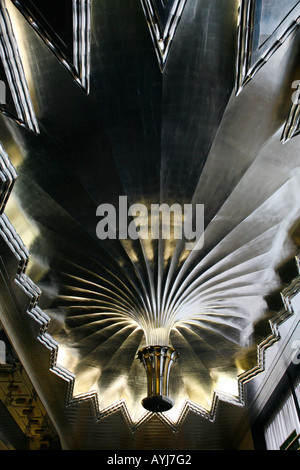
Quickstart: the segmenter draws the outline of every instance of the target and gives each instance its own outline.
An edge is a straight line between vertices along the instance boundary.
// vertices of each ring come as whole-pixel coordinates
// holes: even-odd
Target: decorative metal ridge
[[[271,334],[260,343],[257,347],[257,365],[251,369],[239,375],[238,380],[239,380],[240,396],[243,397],[243,386],[259,374],[265,371],[265,355],[268,349],[275,343],[281,339],[279,329],[282,324],[294,315],[292,300],[300,291],[300,276],[299,276],[291,282],[291,284],[282,291],[281,295],[284,306],[284,308],[277,313],[269,322],[271,330]],[[299,262],[300,258],[300,254],[298,254],[295,259],[299,271],[300,266]]]
[[[5,205],[11,191],[16,174],[10,161],[0,143],[0,168],[4,177],[0,195],[0,205],[1,209],[0,222],[0,235],[19,262],[15,280],[20,289],[24,291],[29,299],[29,305],[26,313],[33,320],[32,327],[36,333],[36,337],[40,344],[50,352],[49,371],[55,374],[58,378],[67,383],[67,389],[65,399],[66,413],[73,405],[77,406],[82,403],[91,402],[95,424],[110,415],[121,411],[132,433],[156,416],[173,432],[178,432],[189,412],[194,413],[211,422],[215,421],[218,407],[220,401],[239,406],[244,406],[244,385],[265,370],[265,354],[272,345],[280,339],[279,326],[294,314],[291,302],[294,296],[300,292],[300,275],[282,293],[282,298],[285,306],[270,322],[272,332],[257,348],[257,365],[250,370],[238,376],[238,396],[228,395],[219,391],[214,391],[210,411],[189,400],[184,402],[175,422],[167,415],[163,413],[154,413],[149,411],[142,415],[138,421],[133,420],[125,400],[116,402],[104,409],[100,409],[97,392],[90,392],[74,396],[75,375],[57,363],[58,344],[47,331],[51,319],[39,308],[38,303],[41,292],[26,274],[26,269],[29,257],[27,249],[4,213]],[[296,258],[298,270],[300,266],[300,255]]]
[[[1,107],[1,112],[6,116],[17,122],[20,125],[27,128],[37,134],[40,132],[33,108],[23,67],[10,19],[10,17],[5,5],[5,0],[0,0],[0,55],[9,84],[13,100],[17,115],[16,116],[11,112]]]
[[[4,210],[14,185],[14,183],[17,177],[17,173],[15,169],[11,163],[0,142],[0,179],[1,183],[0,190],[0,213],[3,213]]]
[[[262,51],[262,55],[260,57],[253,65],[251,64],[254,26],[254,17],[256,4],[256,0],[240,0],[238,23],[238,41],[236,67],[236,83],[235,87],[237,96],[252,79],[257,73],[268,61],[278,49],[296,29],[300,23],[300,6],[295,7],[296,11],[294,17],[290,18],[284,31],[274,36],[274,39],[268,47]],[[274,32],[270,37],[271,38],[273,36]]]
[[[3,213],[0,218],[0,233],[19,260],[19,267],[16,280],[20,288],[24,290],[30,299],[29,309],[27,313],[36,324],[37,338],[42,345],[51,352],[49,370],[68,383],[66,399],[66,410],[73,405],[77,405],[83,402],[90,401],[94,410],[95,422],[99,421],[116,412],[122,412],[131,431],[133,433],[141,426],[153,418],[154,413],[146,412],[136,423],[132,418],[125,400],[121,400],[100,411],[97,392],[82,394],[77,396],[73,395],[75,376],[63,367],[57,363],[57,353],[59,346],[47,332],[50,319],[38,306],[40,291],[25,274],[29,254],[5,215]],[[300,278],[297,278],[292,284],[290,288],[286,289],[282,295],[288,309],[279,312],[270,323],[273,333],[258,346],[258,365],[238,377],[239,387],[239,398],[216,391],[213,393],[212,405],[209,411],[189,400],[185,401],[176,421],[171,420],[165,413],[156,413],[157,417],[174,432],[178,432],[188,413],[192,412],[212,422],[215,420],[219,402],[223,401],[238,406],[244,406],[243,393],[243,386],[264,370],[264,357],[267,349],[280,339],[278,331],[278,326],[292,315],[290,302],[291,298],[300,291]],[[4,190],[0,199],[5,199],[7,195]]]
[[[12,0],[13,4],[17,7],[31,26],[39,35],[45,43],[71,75],[74,81],[88,94],[90,85],[90,39],[91,17],[91,0],[73,0],[73,63],[69,60],[59,46],[34,16],[24,1],[20,0]]]
[[[67,393],[65,402],[67,407],[88,401],[92,403],[96,422],[114,413],[122,412],[132,432],[153,418],[153,413],[147,412],[136,423],[132,418],[129,410],[125,401],[121,400],[101,410],[99,406],[97,392],[73,396],[75,376],[70,372],[57,363],[57,354],[59,346],[47,331],[51,319],[39,308],[38,303],[41,292],[26,274],[29,252],[4,213],[6,204],[11,193],[17,173],[0,143],[0,172],[1,178],[0,201],[0,234],[18,261],[18,267],[15,280],[19,287],[25,292],[29,299],[29,306],[27,313],[33,322],[38,340],[50,353],[50,359],[49,370],[68,383]],[[257,366],[238,377],[239,391],[239,397],[228,396],[219,392],[214,392],[211,407],[209,411],[189,400],[185,401],[176,421],[171,420],[168,416],[162,413],[157,413],[157,417],[174,432],[178,432],[188,413],[192,412],[210,421],[215,421],[219,400],[243,407],[243,391],[244,385],[265,370],[265,355],[267,350],[280,339],[279,326],[293,314],[290,300],[300,291],[300,279],[296,278],[288,288],[284,290],[282,295],[286,308],[280,311],[270,322],[272,333],[257,347]],[[12,75],[18,78],[12,82],[12,86],[16,87],[14,91],[19,103],[19,116],[21,125],[25,125],[35,132],[38,132],[38,126],[33,112],[22,65],[16,45],[8,14],[2,1],[0,7],[0,20],[9,34],[0,37],[0,56],[5,58],[7,67]],[[299,107],[293,109],[291,122],[298,123]],[[7,55],[10,46],[14,52],[13,57]],[[88,77],[88,64],[87,60],[85,76]],[[88,78],[83,87],[88,90]],[[91,2],[85,2],[86,6]],[[79,2],[82,7],[83,2]]]
[[[166,23],[163,27],[161,23],[156,3],[156,0],[141,0],[141,2],[155,49],[160,69],[163,73],[172,42],[174,39],[177,27],[187,0],[173,0]],[[165,4],[164,0],[158,0],[161,4],[161,8],[166,9],[167,7]]]
[[[298,98],[292,103],[286,123],[285,123],[281,138],[281,142],[284,144],[294,137],[298,136],[300,132],[299,124],[300,126],[300,104],[299,100],[300,92],[300,81],[299,83],[295,94]]]

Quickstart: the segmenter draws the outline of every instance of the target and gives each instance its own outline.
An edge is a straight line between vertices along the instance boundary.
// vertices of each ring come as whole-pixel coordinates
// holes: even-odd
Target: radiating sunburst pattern
[[[263,331],[268,334],[268,307],[264,297],[281,287],[275,271],[281,263],[293,256],[296,248],[289,235],[300,216],[300,206],[297,194],[300,176],[299,171],[284,170],[280,161],[269,160],[278,142],[267,145],[250,166],[215,216],[207,225],[204,235],[204,245],[200,251],[186,251],[184,241],[148,240],[108,240],[100,242],[83,231],[83,227],[78,229],[69,215],[64,214],[64,228],[52,235],[50,263],[44,267],[47,274],[38,282],[43,292],[44,309],[52,319],[49,331],[60,344],[58,361],[76,375],[75,394],[97,391],[101,410],[122,399],[125,400],[134,419],[138,419],[144,411],[140,403],[146,392],[146,379],[143,369],[136,356],[138,350],[147,344],[171,344],[179,353],[179,361],[173,366],[170,392],[176,403],[174,409],[168,413],[174,417],[187,399],[204,409],[210,410],[214,390],[238,398],[238,375],[246,370],[241,359],[256,346],[255,325],[263,320],[267,323]],[[271,166],[278,164],[271,186],[267,185],[259,192],[253,190],[253,179],[258,172],[266,178]],[[45,245],[41,236],[31,247],[36,264],[40,263],[41,253],[49,251],[49,244]],[[289,166],[293,169],[298,155],[290,149],[281,152],[289,152]],[[53,218],[36,213],[43,235],[47,217]],[[52,210],[56,221],[61,207],[54,204]],[[49,197],[36,187],[40,200],[46,201]],[[20,188],[27,178],[20,167]],[[245,364],[254,366],[256,357]],[[241,193],[247,196],[241,204]]]
[[[298,140],[283,147],[280,141],[283,122],[277,103],[287,79],[278,73],[278,62],[282,71],[289,59],[289,40],[266,66],[265,71],[238,96],[234,96],[237,10],[237,2],[211,1],[209,10],[202,7],[203,2],[186,2],[164,75],[159,70],[140,2],[122,2],[122,22],[117,7],[120,2],[92,2],[91,80],[89,96],[72,87],[64,71],[21,17],[17,17],[24,43],[20,49],[34,78],[31,84],[39,107],[37,112],[40,134],[34,137],[6,122],[5,144],[17,161],[18,181],[7,209],[20,236],[29,240],[32,259],[27,272],[42,290],[41,307],[51,318],[49,332],[59,343],[58,362],[76,375],[74,395],[96,390],[100,408],[105,409],[123,398],[136,421],[144,412],[140,401],[146,394],[146,377],[137,356],[138,350],[148,344],[163,343],[177,349],[179,357],[171,372],[170,393],[176,405],[169,413],[174,419],[186,399],[209,411],[215,390],[239,399],[238,375],[256,363],[247,359],[261,338],[254,330],[262,322],[264,333],[268,333],[269,310],[265,297],[281,287],[276,269],[297,252],[291,234],[300,217]],[[125,194],[130,204],[143,203],[149,210],[151,204],[204,204],[204,241],[199,250],[188,250],[183,239],[99,240],[96,233],[98,205],[103,203],[118,204],[118,198]],[[217,58],[213,62],[209,47],[202,47],[211,39]]]

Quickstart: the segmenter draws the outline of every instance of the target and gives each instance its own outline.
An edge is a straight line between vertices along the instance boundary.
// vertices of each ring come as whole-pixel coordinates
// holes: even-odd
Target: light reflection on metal
[[[145,367],[147,378],[148,395],[141,401],[144,408],[153,412],[164,412],[170,410],[174,405],[173,399],[169,397],[169,376],[171,367],[178,357],[178,353],[173,348],[166,346],[160,346],[149,346],[142,349],[138,352],[138,357]]]
[[[159,0],[141,0],[141,1],[154,45],[161,71],[163,72],[170,48],[175,35],[176,29],[186,3],[186,0],[172,0],[166,3],[165,1]]]
[[[8,117],[22,126],[27,128],[37,134],[39,133],[39,128],[33,108],[30,96],[21,58],[19,52],[17,42],[15,38],[9,14],[4,0],[1,0],[0,5],[0,55],[10,90],[11,93],[16,115],[15,115],[13,110],[8,107],[2,105],[0,109],[3,115]]]
[[[17,174],[13,166],[10,161],[8,156],[0,142],[0,175],[1,179],[0,192],[0,213],[3,213],[9,198],[15,181],[17,177]]]
[[[236,68],[236,94],[238,95],[247,84],[248,84],[261,68],[273,55],[299,25],[300,17],[300,8],[299,1],[296,5],[276,28],[270,36],[265,40],[263,44],[259,44],[258,39],[263,20],[260,17],[260,9],[263,3],[261,0],[241,0],[239,9],[238,30],[238,48]],[[281,2],[278,2],[278,6],[271,5],[281,12],[282,6]]]
[[[300,125],[300,105],[299,101],[300,87],[300,81],[297,81],[298,85],[295,94],[295,96],[298,98],[292,103],[289,114],[284,127],[281,138],[282,143],[284,144],[294,137],[296,137],[300,132],[299,123]]]
[[[236,133],[236,122],[231,118],[234,140],[227,127],[224,132],[226,140],[230,138],[234,144],[228,152],[224,147],[224,142],[220,145],[225,164],[223,169],[228,181],[218,186],[224,190],[225,195],[217,193],[218,174],[215,170],[214,156],[218,162],[221,154],[213,148],[206,167],[214,166],[214,171],[206,172],[199,182],[201,189],[207,185],[207,192],[200,193],[199,202],[205,196],[208,206],[210,202],[209,196],[219,200],[221,208],[208,229],[210,244],[201,259],[189,259],[183,265],[181,252],[176,258],[176,252],[169,247],[160,250],[158,259],[154,247],[152,251],[149,243],[141,256],[141,251],[136,246],[126,247],[126,258],[117,259],[118,250],[110,250],[117,264],[117,276],[114,270],[108,272],[108,257],[102,250],[100,261],[95,262],[95,257],[89,258],[85,252],[81,271],[72,261],[82,262],[81,250],[84,245],[92,250],[93,246],[89,238],[86,246],[86,239],[76,226],[75,234],[79,234],[80,250],[77,251],[77,236],[67,241],[73,251],[69,265],[58,266],[57,259],[52,269],[61,270],[65,267],[67,274],[59,278],[64,295],[59,297],[59,302],[66,310],[66,322],[71,331],[84,332],[83,339],[95,349],[95,358],[103,363],[101,382],[106,385],[106,379],[111,380],[112,386],[107,385],[107,395],[116,388],[113,373],[132,372],[127,383],[131,386],[132,402],[140,401],[138,384],[130,361],[136,354],[140,338],[140,331],[132,325],[132,333],[128,334],[128,324],[117,321],[124,318],[123,313],[137,313],[137,318],[156,318],[157,314],[163,315],[167,312],[176,312],[177,330],[172,332],[173,336],[171,343],[180,353],[182,349],[191,358],[196,357],[198,361],[185,360],[191,370],[183,370],[185,382],[194,390],[207,384],[208,392],[211,385],[211,371],[209,363],[219,359],[216,355],[225,350],[226,354],[221,355],[221,366],[227,367],[228,352],[243,349],[250,327],[256,319],[252,316],[252,312],[260,312],[259,298],[266,292],[261,288],[271,276],[273,271],[272,262],[277,252],[274,240],[278,234],[277,216],[278,202],[285,201],[280,214],[289,213],[292,203],[290,199],[293,189],[283,194],[279,189],[282,184],[282,178],[275,179],[274,185],[270,188],[258,162],[266,163],[266,159],[256,147],[256,139],[251,135],[251,147],[247,145],[248,129],[239,128]],[[103,409],[98,407],[97,394],[88,393],[73,398],[73,378],[66,374],[69,386],[68,390],[67,413],[73,414],[72,403],[76,407],[84,401],[93,400],[94,408],[97,412],[97,420],[121,409],[133,430],[143,423],[148,416],[137,416],[137,421],[133,422],[131,407],[122,395],[119,401]],[[184,420],[186,415],[190,410],[209,419],[214,419],[217,401],[220,397],[223,401],[224,395],[212,393],[212,411],[204,410],[198,393],[191,397],[189,392],[182,412],[174,417],[174,423],[168,420],[169,416],[164,414],[164,422],[176,430]],[[50,341],[50,333],[42,334],[47,331],[48,319],[36,308],[28,314],[39,326],[42,322],[42,333],[38,338],[53,354],[50,371],[57,373],[57,365],[55,361],[56,345]],[[133,151],[130,162],[135,181],[144,185],[145,181],[143,177],[148,174],[144,167],[138,172],[136,156]],[[5,225],[1,229],[4,236],[8,239],[10,246],[15,242],[15,238]],[[154,263],[159,259],[161,274],[167,273],[165,285],[162,281],[163,275],[159,278],[160,284],[156,282],[157,267]],[[56,161],[50,150],[51,165],[45,166],[49,180],[52,176],[51,171]],[[64,212],[65,227],[57,225],[61,238],[67,240],[64,230],[69,220]],[[27,161],[39,155],[35,148],[35,142],[31,141],[29,146],[31,151]],[[91,181],[82,179],[79,185],[75,185],[77,195]],[[240,160],[241,149],[248,156],[250,169]],[[179,187],[178,176],[175,172],[169,179],[173,187]],[[242,402],[242,391],[238,398],[230,396],[226,399],[231,403]],[[107,365],[108,341],[115,349]],[[128,182],[125,172],[120,171],[121,164],[119,170],[120,180]],[[73,158],[69,176],[77,169],[76,162]],[[40,198],[36,196],[37,204],[44,211],[46,207],[54,207],[41,204]],[[210,115],[218,100],[205,109]],[[253,375],[262,372],[264,362],[260,361],[260,368],[256,369]],[[101,160],[97,151],[97,165],[92,166],[94,173]],[[162,173],[165,165],[170,171],[172,167],[162,159]],[[134,354],[130,356],[128,347],[129,337]],[[44,141],[39,139],[37,146],[39,150],[43,147]],[[277,239],[276,243],[281,253],[283,243]],[[191,159],[185,159],[184,165],[189,169]],[[245,194],[245,208],[241,203],[241,194]],[[97,182],[106,180],[101,174],[101,179],[96,179],[96,173],[92,175]],[[236,169],[235,179],[230,180],[229,175]],[[31,193],[33,177],[27,182]],[[165,305],[170,308],[161,309],[161,297]],[[24,164],[21,180],[28,169]],[[32,211],[34,199],[31,194],[30,209]],[[163,141],[166,148],[170,148],[170,141]],[[49,309],[52,321],[56,312]],[[58,189],[59,183],[56,178],[53,185]],[[257,224],[258,220],[264,220],[266,225]],[[279,154],[270,150],[274,159]],[[115,155],[119,163],[120,154],[116,151]],[[227,197],[230,204],[222,206]],[[134,277],[131,270],[132,264],[136,272]],[[174,159],[172,165],[177,166],[178,159]],[[274,215],[271,223],[270,212],[271,208]],[[104,333],[100,343],[98,333]],[[90,389],[84,383],[83,392]],[[77,149],[80,155],[82,145],[78,145]],[[59,348],[63,343],[63,338],[59,339]],[[76,132],[69,136],[74,141]],[[218,350],[214,350],[213,344],[218,344]],[[81,170],[88,170],[88,167],[80,166]],[[259,278],[259,273],[264,271],[265,275]],[[66,150],[71,141],[66,140]],[[112,192],[116,189],[111,186],[108,191]],[[235,219],[230,218],[235,209]],[[168,260],[173,260],[169,270]],[[62,185],[63,192],[66,193],[66,186]],[[63,373],[59,370],[59,378],[63,377]],[[83,358],[80,365],[86,366]],[[76,381],[81,374],[76,372]],[[242,380],[251,380],[248,375]],[[63,183],[65,175],[60,173]],[[92,119],[86,123],[92,126]],[[164,264],[160,262],[165,254]],[[105,160],[105,150],[101,155]],[[264,181],[261,185],[259,175]],[[91,427],[89,435],[95,430]],[[68,99],[64,105],[68,108]],[[265,127],[271,124],[267,120]],[[135,186],[129,189],[137,191]],[[190,189],[186,183],[185,190]],[[276,225],[272,231],[273,221]],[[55,200],[58,206],[61,201]],[[191,155],[195,159],[196,152]],[[73,294],[77,289],[77,297]],[[76,119],[73,123],[76,129]],[[258,157],[253,156],[257,151]],[[186,113],[190,120],[190,113]],[[91,331],[95,325],[95,332]],[[116,172],[114,167],[111,173]],[[93,173],[87,171],[89,176]],[[143,392],[145,384],[141,387]],[[26,190],[21,194],[26,195]],[[216,144],[220,143],[216,138]],[[267,344],[271,344],[269,338]]]
[[[48,28],[47,21],[42,21],[43,17],[39,17],[39,12],[33,4],[24,0],[11,0],[24,16],[29,23],[72,76],[75,82],[87,93],[89,93],[90,63],[90,34],[91,12],[91,5],[90,0],[70,0],[72,5],[72,18],[68,18],[72,22],[73,30],[73,38],[71,46],[70,57],[74,57],[72,61],[64,50],[56,34],[52,34],[51,30]]]

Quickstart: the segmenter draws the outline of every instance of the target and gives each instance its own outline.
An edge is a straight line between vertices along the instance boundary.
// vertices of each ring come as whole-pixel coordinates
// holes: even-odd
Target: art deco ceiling
[[[299,75],[299,1],[284,2],[263,0],[143,0],[1,1],[1,79],[6,85],[6,96],[2,100],[1,133],[3,168],[12,172],[11,181],[16,180],[4,212],[31,254],[25,273],[41,291],[33,315],[40,320],[49,350],[57,344],[57,357],[40,365],[41,370],[54,370],[75,388],[58,392],[90,408],[84,398],[92,396],[99,416],[112,416],[114,430],[118,425],[120,408],[135,431],[151,417],[156,427],[168,425],[173,431],[183,424],[190,434],[197,416],[214,417],[218,398],[238,406],[244,404],[241,381],[256,364],[256,346],[270,331],[267,297],[283,287],[276,271],[298,252],[293,235],[300,216],[298,114],[297,90]],[[187,249],[183,240],[99,239],[96,230],[98,205],[106,203],[119,208],[119,196],[127,196],[128,205],[140,203],[150,209],[151,204],[201,204],[204,208],[204,244],[197,250]],[[146,393],[146,376],[136,352],[158,338],[176,349],[180,355],[170,375],[170,392],[176,406],[167,413],[153,417],[140,404]],[[104,449],[108,442],[93,444]],[[187,422],[188,410],[195,413]]]

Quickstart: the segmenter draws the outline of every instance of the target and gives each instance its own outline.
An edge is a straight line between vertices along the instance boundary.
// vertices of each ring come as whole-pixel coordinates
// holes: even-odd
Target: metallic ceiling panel
[[[141,0],[153,42],[156,51],[159,65],[163,72],[168,55],[176,30],[179,21],[186,2],[186,0]]]
[[[239,35],[238,41],[239,49],[237,59],[236,93],[239,94],[244,87],[257,73],[284,42],[299,26],[300,12],[300,4],[298,0],[289,0],[285,2],[265,0],[241,0],[239,11],[239,21],[238,25]]]
[[[184,429],[189,436],[198,425],[202,436],[203,422],[214,423],[218,418],[217,407],[224,403],[242,413],[243,398],[238,377],[248,371],[242,364],[249,354],[259,343],[254,328],[259,323],[269,324],[269,312],[265,297],[282,286],[275,269],[295,254],[296,247],[290,237],[290,232],[299,219],[299,143],[296,138],[283,147],[280,138],[290,104],[289,95],[300,34],[291,35],[237,97],[235,93],[236,70],[238,2],[225,0],[186,1],[163,71],[159,66],[141,3],[128,0],[106,0],[91,3],[90,94],[86,94],[70,80],[68,72],[11,2],[9,8],[40,130],[37,136],[1,116],[1,141],[19,175],[8,200],[1,228],[22,260],[19,286],[34,299],[28,314],[22,316],[22,325],[28,323],[40,340],[33,350],[39,355],[41,346],[48,347],[38,366],[26,353],[34,339],[23,338],[26,330],[19,329],[18,347],[53,420],[67,448],[106,448],[108,430],[121,429],[113,444],[121,447],[123,435],[134,435],[158,422],[172,432]],[[200,250],[188,250],[182,240],[108,239],[100,240],[97,235],[97,208],[104,203],[118,207],[121,196],[126,196],[128,204],[139,203],[150,209],[152,204],[204,204],[204,243]],[[145,346],[148,337],[164,339],[179,352],[179,360],[173,365],[170,380],[170,396],[175,399],[174,409],[155,418],[141,407],[147,386],[143,368],[137,359],[137,351]],[[12,318],[19,324],[18,314],[10,316],[5,302],[2,309],[12,338],[16,333]],[[9,219],[25,243],[26,249],[12,231]],[[44,371],[47,378],[39,383],[37,371]],[[13,281],[14,263],[8,277]],[[185,419],[192,416],[190,428]],[[65,415],[59,414],[66,404]],[[27,248],[32,258],[27,260]]]
[[[145,377],[140,374],[141,368],[135,357],[137,350],[143,346],[143,329],[168,327],[167,305],[173,300],[167,296],[171,279],[176,277],[178,268],[168,267],[174,247],[173,243],[164,247],[159,240],[143,245],[138,241],[99,241],[95,234],[97,204],[103,202],[117,203],[119,195],[126,194],[129,202],[144,202],[148,205],[159,201],[184,203],[191,201],[200,175],[234,85],[234,65],[236,8],[228,9],[228,5],[198,3],[193,28],[178,30],[164,74],[160,72],[141,8],[129,4],[121,20],[138,27],[147,48],[139,40],[140,54],[138,60],[135,46],[137,32],[123,28],[123,21],[118,29],[116,4],[103,2],[93,10],[93,34],[99,31],[102,48],[94,48],[92,58],[92,69],[98,71],[90,77],[93,91],[86,100],[63,79],[58,90],[62,97],[73,96],[68,100],[55,99],[50,113],[60,117],[50,136],[47,130],[48,109],[40,116],[41,130],[39,140],[23,134],[20,138],[20,144],[26,157],[18,169],[17,197],[25,211],[36,223],[40,234],[30,248],[34,257],[35,246],[40,246],[49,271],[39,283],[46,306],[46,313],[54,319],[54,329],[66,314],[61,329],[54,333],[67,357],[74,354],[72,370],[76,376],[75,393],[82,393],[97,383],[100,410],[125,396],[133,420],[138,420],[144,411],[140,403],[145,393]],[[192,397],[209,408],[214,382],[207,368],[209,364],[199,365],[193,358],[189,366],[183,366],[194,384],[202,381],[201,391]],[[210,51],[202,48],[206,33],[222,48],[227,44],[226,53],[212,64]],[[180,395],[176,409],[179,414],[186,391],[178,368],[171,376],[176,396]],[[41,77],[35,83],[35,95],[45,94],[45,89],[56,87],[58,69],[53,69],[53,86],[48,72],[46,81]],[[205,34],[208,18],[212,11],[225,22],[223,28],[213,22]],[[126,50],[111,54],[115,37],[123,40]],[[187,340],[182,331],[172,338],[180,349]],[[175,80],[178,74],[178,57],[186,61],[180,80]],[[70,116],[78,115],[75,109],[81,109],[80,115],[72,124],[72,135],[69,134]],[[192,4],[186,6],[180,24],[184,27],[184,17],[189,18]],[[215,83],[215,90],[206,104],[203,99]],[[43,74],[36,60],[32,74]],[[196,39],[198,55],[188,44]],[[36,47],[36,54],[40,53],[45,60],[44,49]],[[198,80],[192,78],[199,62]],[[60,286],[56,294],[51,293],[56,284]],[[206,121],[206,132],[198,132]],[[210,63],[212,75],[205,74]],[[197,97],[186,102],[186,95]],[[195,121],[196,128],[190,125],[190,119]],[[97,184],[104,179],[109,185]],[[221,79],[223,87],[216,86]],[[186,385],[193,390],[196,385]],[[189,252],[181,252],[185,258]],[[194,378],[196,369],[200,375]],[[49,222],[54,229],[48,230]],[[205,118],[209,112],[210,122]],[[32,190],[37,196],[32,199]]]
[[[81,448],[89,449],[102,448],[108,450],[136,450],[140,449],[147,450],[176,450],[201,450],[234,449],[240,445],[242,439],[248,428],[248,420],[244,409],[231,404],[220,402],[217,420],[213,422],[190,411],[187,415],[184,422],[176,433],[166,426],[160,415],[152,414],[151,419],[141,426],[132,434],[121,412],[109,415],[103,420],[96,423],[88,411],[89,407],[86,402],[86,408],[79,412],[75,410],[69,413],[72,417],[72,421],[74,428],[78,429],[78,436]],[[251,437],[248,445],[251,445]]]
[[[37,32],[78,84],[88,93],[89,89],[90,33],[90,0],[68,0],[52,2],[49,10],[49,2],[39,0],[38,2],[29,0],[13,0],[13,2],[22,13],[29,23]]]
[[[0,2],[0,11],[1,31],[0,40],[1,76],[2,85],[4,82],[4,96],[1,101],[2,105],[0,109],[4,115],[12,119],[21,125],[38,134],[38,126],[31,99],[28,88],[28,85],[25,77],[23,65],[20,56],[17,43],[11,23],[10,17],[4,1]]]
[[[290,139],[299,135],[300,128],[299,127],[300,124],[299,121],[300,105],[299,100],[300,84],[299,80],[295,80],[292,84],[292,90],[296,90],[292,94],[291,100],[292,102],[288,116],[283,130],[281,140],[283,143],[287,143]]]

